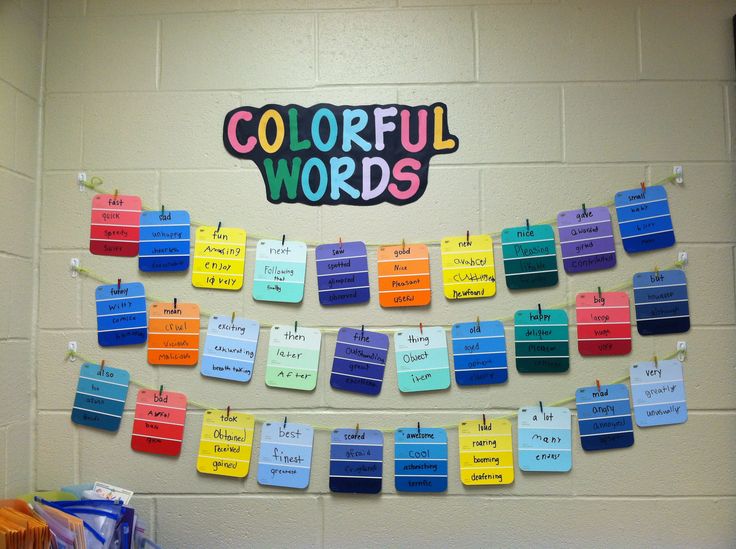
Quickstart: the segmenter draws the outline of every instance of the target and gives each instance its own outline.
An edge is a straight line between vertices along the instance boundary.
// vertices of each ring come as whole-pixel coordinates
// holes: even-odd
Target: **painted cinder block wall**
[[[45,70],[32,74],[45,82],[41,97],[22,91],[23,100],[44,101],[40,244],[10,268],[40,271],[36,312],[21,310],[36,297],[32,283],[11,294],[30,329],[21,334],[16,360],[4,361],[25,376],[37,398],[31,421],[35,441],[29,479],[39,489],[80,481],[104,480],[136,490],[135,500],[165,547],[312,546],[608,546],[612,545],[729,547],[736,536],[735,385],[736,327],[734,252],[736,245],[733,130],[736,111],[732,22],[736,2],[685,1],[469,2],[446,0],[242,0],[182,1],[50,0],[47,7]],[[394,493],[392,439],[386,437],[384,491],[377,497],[334,496],[328,490],[328,432],[316,433],[311,484],[304,493],[259,487],[253,473],[244,481],[198,475],[195,463],[202,413],[190,412],[180,459],[135,454],[129,449],[134,390],[119,434],[76,428],[69,420],[79,362],[64,361],[67,341],[76,340],[83,355],[128,369],[141,382],[183,391],[196,401],[331,427],[441,425],[571,396],[576,387],[623,376],[633,361],[671,354],[678,339],[687,340],[686,383],[691,417],[685,425],[636,431],[636,444],[630,449],[584,455],[575,441],[571,474],[537,475],[520,473],[512,486],[469,489],[458,483],[457,432],[450,431],[449,493],[428,497]],[[379,398],[364,398],[331,390],[328,377],[335,336],[324,335],[318,388],[307,394],[266,388],[262,351],[248,386],[201,378],[197,369],[149,367],[142,348],[99,349],[96,342],[93,294],[97,281],[69,276],[70,257],[109,279],[142,280],[151,295],[197,302],[207,311],[237,311],[263,322],[309,325],[428,325],[506,316],[514,310],[572,300],[577,292],[621,284],[636,272],[672,264],[679,249],[687,251],[693,328],[683,337],[636,338],[630,357],[573,359],[568,374],[520,376],[511,365],[507,385],[412,395],[399,394],[392,360]],[[304,302],[298,306],[255,303],[247,281],[253,270],[253,238],[246,256],[246,290],[236,293],[194,290],[187,274],[153,276],[138,272],[136,260],[91,256],[87,251],[91,194],[77,191],[78,170],[103,177],[108,188],[141,195],[146,204],[191,210],[194,220],[245,227],[251,235],[282,235],[311,242],[363,239],[376,243],[432,239],[550,219],[563,209],[608,202],[617,190],[668,177],[674,164],[684,165],[686,185],[669,188],[678,247],[630,257],[619,246],[616,269],[562,277],[557,288],[511,294],[501,281],[495,298],[450,303],[441,296],[439,248],[431,248],[434,301],[427,309],[381,310],[375,298],[366,306],[324,309],[318,303],[311,249]],[[411,206],[325,207],[268,204],[256,166],[227,155],[221,143],[223,114],[238,106],[270,103],[425,104],[447,102],[450,130],[460,138],[460,151],[433,159],[426,195]],[[12,166],[6,173],[32,189],[34,176]],[[28,421],[28,413],[1,430],[8,441]],[[6,477],[24,471],[22,463],[6,462]],[[35,208],[29,194],[19,193],[13,202]],[[16,409],[2,401],[2,418]],[[376,292],[375,266],[372,262],[372,292]]]

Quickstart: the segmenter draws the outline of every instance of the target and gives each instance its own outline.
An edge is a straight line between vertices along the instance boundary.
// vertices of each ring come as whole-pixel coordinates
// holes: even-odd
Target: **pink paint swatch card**
[[[626,292],[587,292],[576,295],[576,308],[578,347],[580,354],[585,356],[604,355],[622,355],[630,353],[632,348],[629,296]]]
[[[90,241],[90,253],[97,255],[132,257],[137,256],[139,251],[140,221],[140,216],[142,205],[140,197],[127,195],[113,195],[99,194],[94,197],[92,203]]]

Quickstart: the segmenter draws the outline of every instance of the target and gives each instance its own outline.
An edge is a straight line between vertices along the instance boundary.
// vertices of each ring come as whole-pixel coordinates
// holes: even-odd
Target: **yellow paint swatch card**
[[[506,419],[490,419],[486,421],[465,421],[459,427],[460,473],[462,484],[467,485],[492,485],[509,484],[514,481],[514,462],[512,444],[512,429],[511,422]]]
[[[200,226],[196,232],[193,267],[192,272],[192,286],[200,288],[238,290],[242,288],[243,283],[246,239],[246,231],[239,228],[232,228],[208,226]]]
[[[442,269],[443,275],[444,294],[447,299],[461,299],[491,297],[496,294],[496,279],[492,240],[490,235],[468,235],[459,237],[447,237],[441,240]]]
[[[225,410],[212,409],[205,410],[196,469],[201,473],[242,478],[248,475],[251,456],[255,419],[253,415]]]

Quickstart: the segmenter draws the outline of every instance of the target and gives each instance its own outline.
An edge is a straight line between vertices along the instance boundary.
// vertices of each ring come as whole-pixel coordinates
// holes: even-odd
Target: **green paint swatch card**
[[[305,242],[270,240],[259,240],[256,249],[256,261],[253,285],[253,299],[260,301],[299,303],[303,300],[306,268],[307,248]]]
[[[280,325],[276,325],[271,328],[265,380],[268,386],[273,387],[310,391],[315,390],[320,356],[321,334],[318,329]]]
[[[565,310],[545,309],[539,309],[520,310],[516,312],[514,319],[516,363],[517,370],[522,373],[538,373],[563,372],[569,369],[569,347],[568,316]]]
[[[396,361],[399,390],[403,392],[412,392],[442,390],[450,387],[450,375],[448,351],[445,330],[440,327],[424,327],[419,329],[405,329],[395,334]]]
[[[503,229],[502,234],[502,248],[506,281],[508,289],[523,289],[553,286],[558,283],[558,270],[554,236],[554,232],[551,225],[533,225]]]

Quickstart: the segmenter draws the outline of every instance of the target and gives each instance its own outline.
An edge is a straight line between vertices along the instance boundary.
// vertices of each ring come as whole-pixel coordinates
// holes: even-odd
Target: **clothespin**
[[[229,418],[230,416],[230,406],[227,406],[227,416],[225,417]]]
[[[285,244],[285,234],[282,234],[282,246],[286,245]]]
[[[540,412],[543,414],[544,414],[544,411],[542,401],[539,401]]]
[[[105,360],[101,360],[99,373],[100,375],[104,373]]]
[[[174,298],[173,301],[173,309],[176,310],[177,308],[177,298]]]
[[[364,332],[364,325],[361,325],[361,336],[363,336]]]
[[[655,354],[653,358],[654,363],[655,367],[655,368],[659,368],[658,358],[656,354]]]
[[[529,220],[527,217],[526,222],[526,227],[527,231],[528,231],[530,227]]]
[[[659,267],[657,266],[655,266],[655,276],[659,277]]]
[[[540,305],[538,302],[538,312],[541,318],[542,312],[541,303]]]
[[[222,222],[218,222],[218,224],[217,228],[215,232],[218,233],[220,232]]]
[[[469,235],[470,231],[468,230],[466,230],[466,242],[469,243]]]
[[[640,184],[642,192],[645,193],[646,191],[646,182],[644,181],[643,180]]]
[[[298,321],[295,320],[294,325],[294,331],[296,334],[298,327]]]
[[[481,328],[480,317],[478,316],[477,315],[476,320],[477,326],[480,331]]]
[[[420,422],[417,422],[417,433],[420,434]]]
[[[587,211],[585,203],[583,203],[582,206],[583,215],[586,216],[587,216]]]
[[[339,247],[342,248],[343,248],[343,242],[341,237],[339,237]]]
[[[601,287],[598,287],[598,295],[599,299],[602,299],[602,294]]]
[[[286,428],[287,422],[287,416],[284,417],[284,422],[283,427]]]
[[[231,324],[234,324],[236,313],[234,310],[232,313],[231,322]]]
[[[359,430],[359,423],[356,423],[356,434]]]
[[[164,387],[162,384],[160,387],[159,396],[162,396],[163,391]]]
[[[600,381],[597,378],[596,381],[596,383],[599,393],[601,389]]]
[[[486,415],[484,414],[482,414],[483,425],[486,426]]]
[[[164,206],[162,203],[161,208],[161,214],[163,215],[165,211]]]
[[[420,334],[424,335],[423,334],[423,325],[421,321],[419,324]]]
[[[121,280],[119,277],[117,280],[117,287],[119,291],[121,288]]]
[[[402,251],[405,251],[405,239],[402,239]]]
[[[114,190],[114,194],[113,198],[116,199],[117,199],[118,195],[118,189],[116,189]]]

